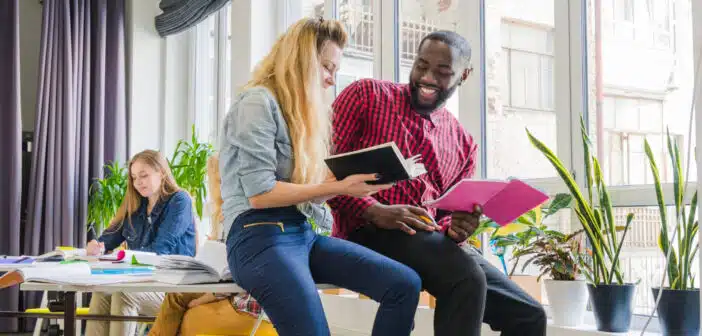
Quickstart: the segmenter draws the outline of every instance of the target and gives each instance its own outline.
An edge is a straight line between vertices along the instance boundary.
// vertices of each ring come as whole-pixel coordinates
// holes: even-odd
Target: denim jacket
[[[147,213],[148,199],[142,198],[141,205],[131,216],[131,225],[126,218],[120,225],[107,229],[97,240],[105,244],[105,251],[113,250],[126,240],[128,249],[140,251],[154,252],[160,255],[168,255],[173,254],[195,256],[195,220],[190,196],[184,191],[179,191],[169,196],[161,199],[153,208],[149,216]]]
[[[236,217],[242,213],[251,209],[248,198],[271,191],[277,181],[290,182],[293,166],[293,154],[288,128],[279,106],[272,93],[266,87],[254,87],[243,92],[236,97],[223,123],[220,141],[219,161],[222,181],[221,186],[223,202],[222,208],[224,219],[223,237],[227,237],[228,231]],[[324,228],[331,228],[332,216],[328,207],[324,204],[308,202],[301,205],[301,212],[309,218],[313,218],[317,225]]]

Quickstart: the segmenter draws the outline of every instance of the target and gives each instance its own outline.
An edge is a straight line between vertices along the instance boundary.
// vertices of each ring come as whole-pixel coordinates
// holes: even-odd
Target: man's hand
[[[430,231],[439,231],[441,227],[436,224],[429,213],[425,210],[418,207],[407,205],[385,205],[377,203],[367,209],[363,216],[367,220],[382,229],[399,229],[411,235],[416,233],[415,229]]]
[[[482,209],[480,206],[476,205],[473,212],[452,212],[451,225],[447,231],[447,234],[450,238],[459,243],[466,241],[473,233],[479,225],[479,220],[482,214]]]

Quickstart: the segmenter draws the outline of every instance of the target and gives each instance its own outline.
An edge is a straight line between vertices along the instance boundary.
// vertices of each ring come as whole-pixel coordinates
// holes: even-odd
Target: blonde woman
[[[329,227],[333,216],[323,202],[336,195],[368,196],[391,186],[366,184],[378,178],[374,175],[355,175],[339,181],[330,176],[324,162],[330,151],[330,108],[322,102],[325,90],[333,86],[347,36],[339,20],[302,19],[291,26],[276,42],[254,72],[251,80],[236,98],[223,124],[219,158],[222,177],[223,217],[229,265],[236,283],[248,292],[260,303],[280,335],[328,336],[330,332],[315,283],[333,284],[364,294],[380,303],[371,335],[409,335],[417,305],[421,285],[417,273],[408,267],[359,245],[335,238],[320,236],[313,231],[309,218],[319,225]]]
[[[194,255],[196,246],[196,232],[191,198],[187,192],[180,189],[176,183],[165,158],[159,151],[146,150],[135,155],[129,162],[127,190],[123,200],[112,223],[99,238],[88,243],[87,250],[90,255],[96,255],[113,250],[124,242],[130,250],[155,252],[163,255],[167,254]],[[106,314],[131,316],[156,314],[164,298],[163,293],[93,293],[90,304],[90,314]],[[87,321],[86,336],[112,336],[135,335],[136,322]]]
[[[168,293],[166,297],[148,336],[170,336],[174,335],[193,336],[205,334],[236,336],[246,336],[250,335],[257,318],[262,312],[260,307],[249,294],[242,294],[231,296],[218,296],[208,293]],[[221,240],[222,228],[222,202],[220,186],[221,181],[218,156],[214,155],[208,161],[208,179],[212,225],[209,239]],[[264,321],[258,329],[256,336],[274,336],[278,334],[269,322]]]

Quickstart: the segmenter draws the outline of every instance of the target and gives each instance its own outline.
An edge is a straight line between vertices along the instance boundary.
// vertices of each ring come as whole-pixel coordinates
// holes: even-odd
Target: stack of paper
[[[90,265],[86,263],[73,263],[67,264],[45,263],[43,264],[37,264],[33,267],[18,269],[7,273],[0,277],[0,288],[10,287],[27,281],[67,285],[71,285],[86,286],[150,281],[151,277],[147,275],[103,274],[93,274]]]

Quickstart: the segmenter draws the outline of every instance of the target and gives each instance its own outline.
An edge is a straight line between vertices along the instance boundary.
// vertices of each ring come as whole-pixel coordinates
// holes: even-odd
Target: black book
[[[393,141],[383,144],[351,152],[331,156],[324,160],[325,162],[338,181],[351,175],[360,174],[380,174],[380,180],[369,182],[369,184],[386,184],[414,178],[426,172],[425,166],[417,161],[421,158],[418,155],[407,158],[404,157],[397,146]]]

